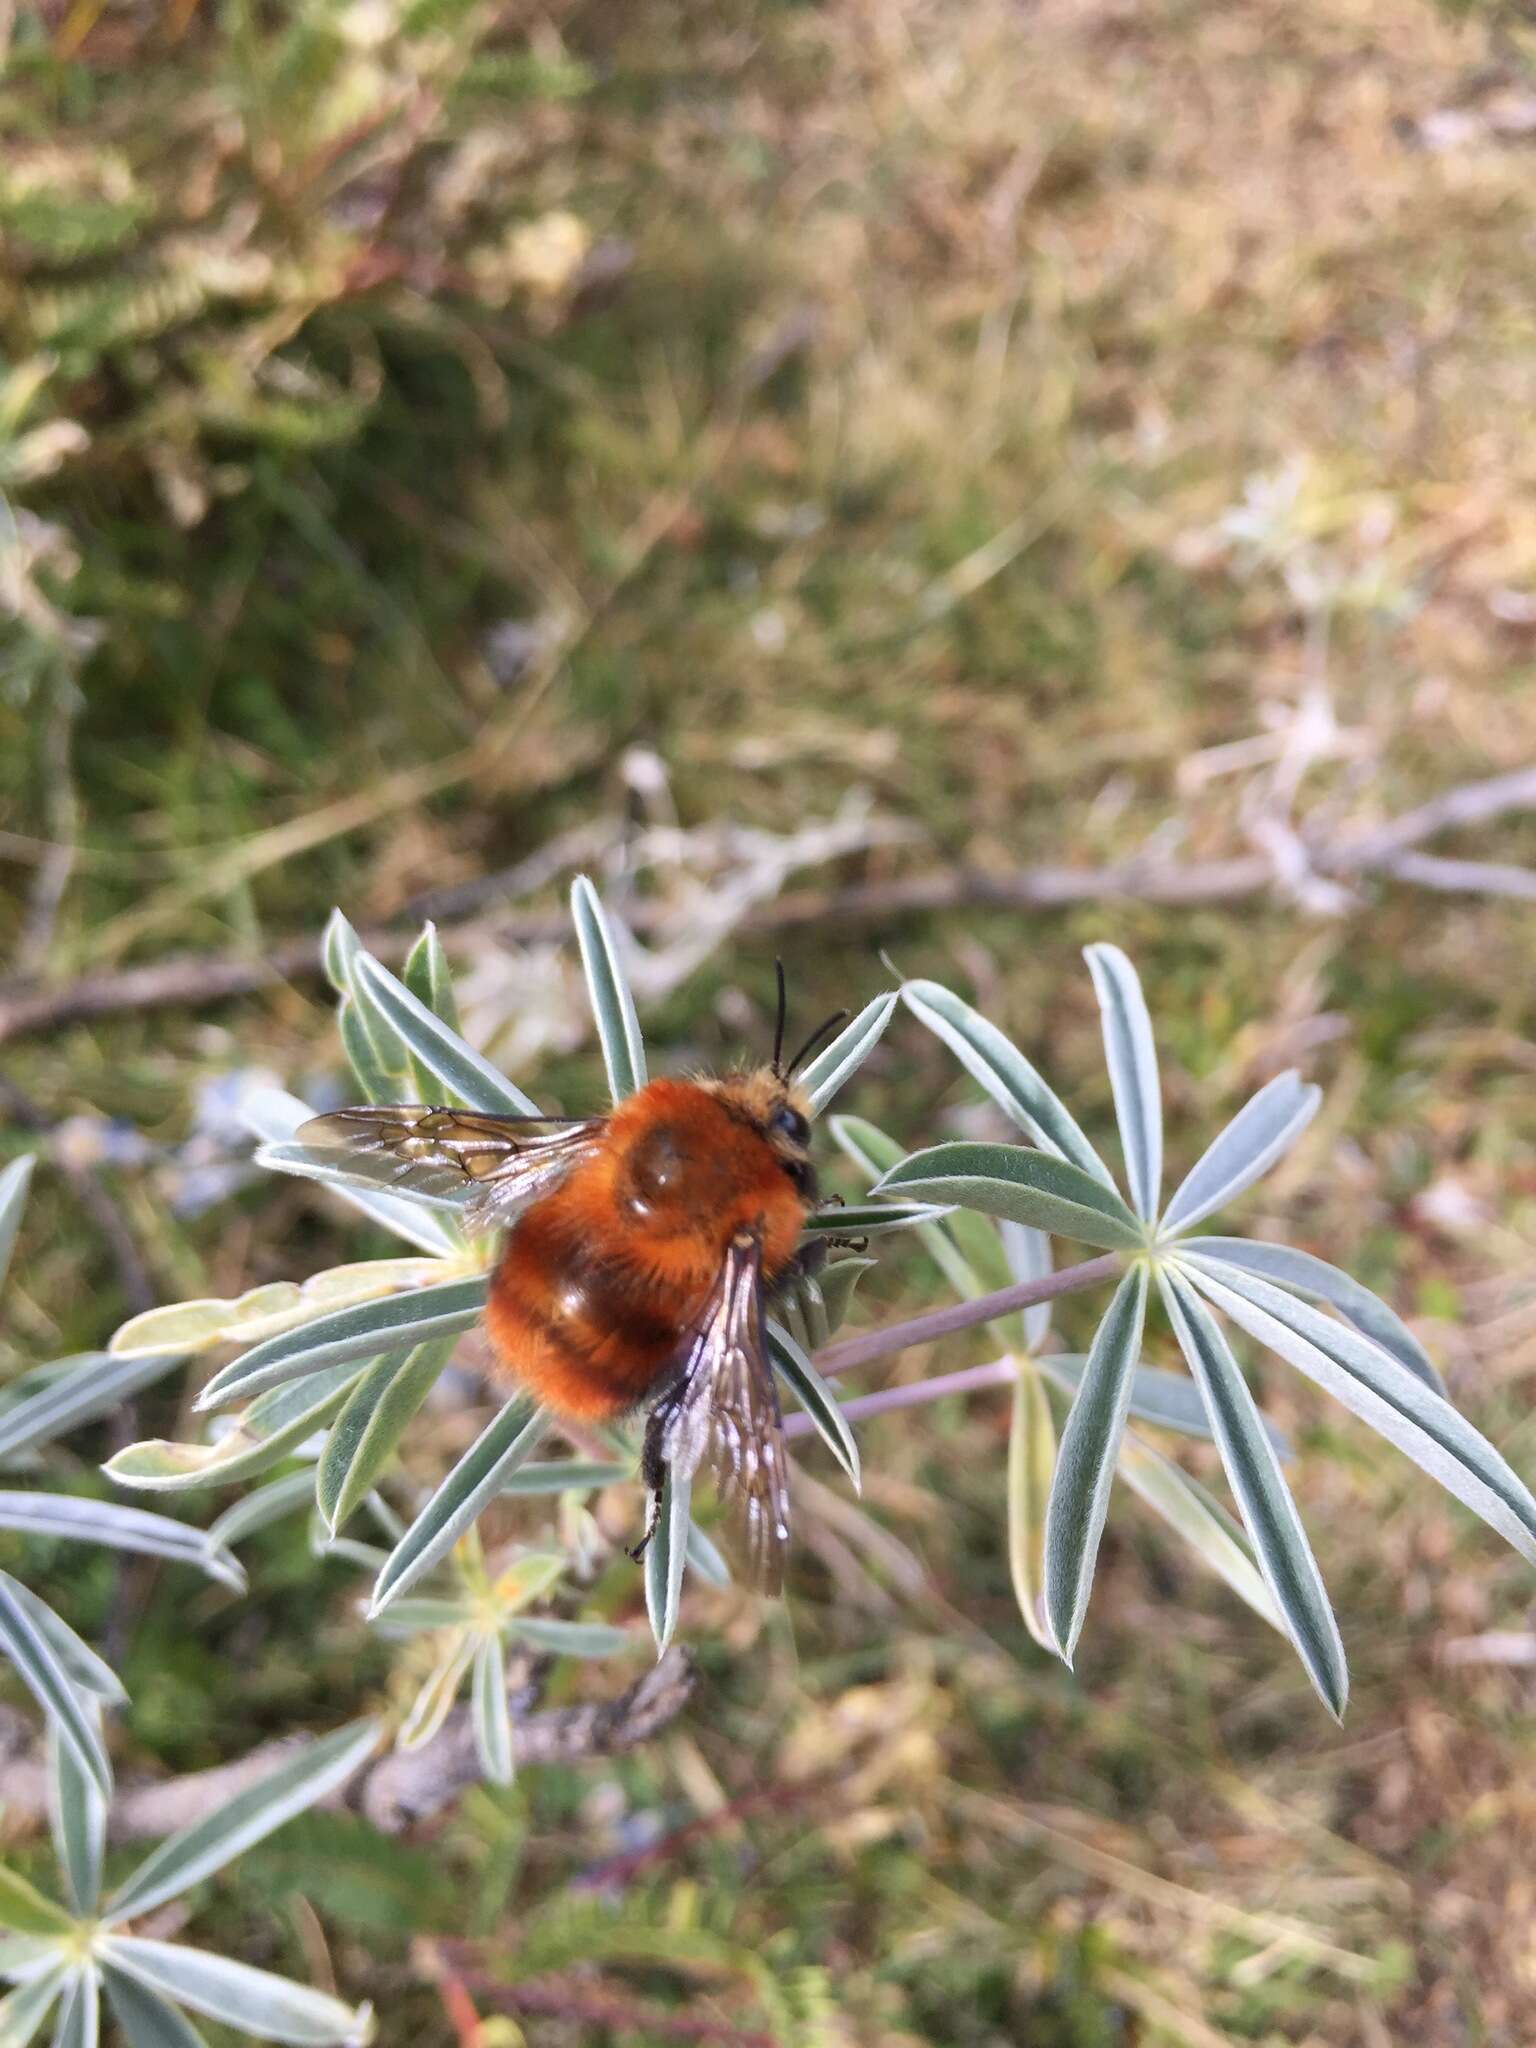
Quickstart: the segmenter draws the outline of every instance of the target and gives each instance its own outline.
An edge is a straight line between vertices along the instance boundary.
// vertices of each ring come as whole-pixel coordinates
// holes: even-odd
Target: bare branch
[[[697,1682],[697,1670],[687,1651],[675,1647],[616,1699],[525,1714],[517,1711],[527,1698],[525,1666],[512,1692],[518,1764],[582,1763],[630,1749],[651,1739],[685,1708]],[[431,1741],[411,1752],[388,1751],[367,1761],[329,1803],[362,1811],[383,1832],[397,1832],[440,1811],[480,1775],[470,1708],[458,1707]],[[162,1781],[120,1787],[109,1816],[110,1834],[120,1840],[161,1837],[181,1829],[257,1782],[304,1745],[304,1738],[267,1742],[232,1763]],[[22,1715],[0,1707],[0,1807],[9,1819],[39,1820],[47,1811],[47,1771],[33,1728]]]
[[[1092,901],[1131,900],[1170,905],[1236,902],[1267,893],[1277,885],[1276,863],[1262,852],[1187,864],[1146,857],[1103,868],[1038,867],[997,874],[961,867],[839,889],[792,891],[747,909],[737,928],[746,933],[769,934],[800,926],[876,923],[903,915],[991,905],[1048,909]],[[0,986],[0,1043],[102,1015],[167,1007],[198,1007],[321,973],[320,941],[307,938],[279,945],[263,956],[178,955],[149,966],[85,977],[57,989],[15,980]],[[1487,822],[1501,815],[1536,808],[1536,767],[1459,786],[1385,824],[1354,836],[1316,837],[1302,824],[1297,834],[1313,875],[1349,880],[1372,872],[1409,885],[1527,899],[1536,893],[1536,872],[1503,865],[1416,857],[1409,850],[1439,831]],[[553,944],[568,934],[563,914],[501,912],[448,928],[441,935],[450,951],[469,955],[489,946]],[[488,901],[529,872],[527,864],[456,893],[458,906]],[[626,910],[627,921],[641,938],[665,926],[668,906],[643,899]],[[411,935],[373,929],[363,934],[365,944],[389,964],[405,958]]]

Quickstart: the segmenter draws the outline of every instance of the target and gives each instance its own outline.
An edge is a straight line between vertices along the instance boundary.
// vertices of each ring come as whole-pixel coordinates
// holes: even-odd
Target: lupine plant
[[[812,1215],[813,1236],[915,1231],[960,1301],[834,1342],[868,1258],[836,1259],[776,1307],[769,1348],[793,1403],[786,1434],[818,1436],[857,1487],[856,1419],[988,1386],[1011,1389],[1014,1419],[1006,1485],[1009,1560],[1025,1623],[1039,1644],[1070,1662],[1082,1628],[1113,1479],[1117,1474],[1295,1648],[1325,1705],[1342,1714],[1348,1681],[1336,1623],[1282,1470],[1289,1448],[1260,1415],[1217,1314],[1319,1382],[1536,1561],[1536,1501],[1500,1455],[1453,1409],[1423,1348],[1395,1314],[1345,1273],[1301,1250],[1202,1232],[1199,1227],[1252,1186],[1304,1133],[1320,1095],[1291,1073],[1269,1082],[1209,1146],[1168,1202],[1162,1199],[1162,1118],[1154,1038],[1135,971],[1113,946],[1089,948],[1126,1171],[1125,1193],[1076,1120],[1019,1049],[959,997],[932,982],[910,982],[871,1001],[804,1072],[804,1087],[820,1113],[879,1042],[899,1002],[943,1042],[1028,1143],[952,1142],[912,1153],[862,1118],[832,1117],[832,1136],[869,1185],[869,1198]],[[0,1412],[0,1433],[21,1409],[78,1422],[177,1362],[235,1350],[202,1387],[203,1438],[130,1445],[105,1468],[122,1485],[170,1495],[261,1479],[197,1540],[202,1568],[238,1572],[227,1546],[274,1516],[307,1510],[314,1548],[373,1571],[367,1615],[405,1646],[413,1693],[394,1730],[405,1747],[428,1739],[468,1679],[482,1770],[497,1782],[511,1776],[517,1742],[507,1695],[510,1649],[605,1657],[630,1648],[630,1633],[581,1614],[530,1611],[561,1600],[609,1550],[583,1500],[636,1474],[632,1432],[613,1428],[568,1456],[541,1455],[557,1425],[522,1393],[505,1400],[441,1482],[419,1494],[397,1459],[407,1432],[484,1307],[494,1246],[463,1229],[460,1189],[385,1188],[295,1137],[312,1106],[266,1089],[246,1104],[262,1166],[315,1182],[403,1241],[400,1256],[337,1267],[306,1281],[154,1310],[122,1327],[104,1355],[54,1368]],[[530,1116],[538,1107],[461,1037],[446,958],[429,926],[396,977],[337,914],[325,950],[354,1087],[373,1102],[425,1101]],[[584,880],[571,903],[610,1092],[616,1102],[647,1080],[647,1055],[623,967],[627,941]],[[719,1586],[729,1572],[678,1484],[645,1560],[646,1608],[659,1647],[673,1636],[686,1572]],[[831,1381],[878,1358],[975,1326],[992,1325],[1006,1350],[992,1363],[841,1401]],[[74,1771],[105,1791],[87,1681],[41,1684],[22,1661]],[[1215,1439],[1239,1512],[1236,1520],[1127,1418],[1149,1429]],[[555,1502],[543,1543],[485,1555],[478,1525],[487,1508],[508,1496]],[[1057,1351],[1049,1326],[1052,1299],[1112,1282],[1112,1296],[1086,1354]],[[1189,1369],[1175,1374],[1143,1356],[1154,1298]],[[1055,1237],[1098,1248],[1086,1263],[1052,1267]]]
[[[95,1775],[81,1767],[57,1720],[50,1739],[50,1821],[66,1904],[46,1896],[15,1872],[0,1871],[0,1974],[15,1987],[0,2002],[0,2045],[24,2048],[55,2010],[54,2048],[93,2048],[100,2035],[102,1995],[129,2048],[197,2048],[203,2038],[186,2013],[208,2017],[253,2036],[305,2048],[339,2048],[371,2039],[372,2015],[324,1993],[210,1951],[133,1932],[132,1923],[165,1908],[349,1779],[377,1745],[379,1731],[372,1722],[358,1722],[319,1740],[157,1847],[103,1897],[107,1804]]]

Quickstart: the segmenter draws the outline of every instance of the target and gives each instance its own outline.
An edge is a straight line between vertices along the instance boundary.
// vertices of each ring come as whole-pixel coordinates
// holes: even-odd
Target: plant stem
[[[1116,1276],[1123,1268],[1120,1254],[1108,1253],[1033,1281],[1027,1281],[853,1337],[820,1351],[814,1361],[823,1377],[839,1374],[917,1344],[928,1342],[1057,1297],[1082,1290]]]
[[[1005,1357],[981,1365],[918,1381],[883,1389],[840,1404],[841,1414],[851,1422],[890,1410],[925,1405],[950,1395],[1012,1385],[1018,1375],[1014,1359]],[[783,1419],[784,1436],[792,1440],[814,1433],[816,1425],[806,1412],[793,1412]]]

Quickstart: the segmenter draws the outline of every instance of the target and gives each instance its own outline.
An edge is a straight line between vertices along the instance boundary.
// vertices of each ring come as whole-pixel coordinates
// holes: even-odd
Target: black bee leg
[[[830,1249],[846,1250],[860,1256],[867,1251],[869,1240],[868,1235],[828,1235],[821,1241]]]
[[[646,1528],[639,1542],[626,1553],[632,1560],[638,1562],[642,1560],[660,1522],[668,1469],[664,1453],[665,1416],[659,1409],[652,1412],[644,1435],[641,1458],[641,1475],[650,1495]]]

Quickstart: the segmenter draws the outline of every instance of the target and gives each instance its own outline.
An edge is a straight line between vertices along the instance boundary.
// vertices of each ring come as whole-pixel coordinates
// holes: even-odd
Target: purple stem
[[[1038,1280],[1024,1282],[856,1336],[819,1351],[814,1362],[823,1377],[839,1374],[920,1343],[928,1342],[1115,1277],[1123,1268],[1120,1254],[1107,1253],[1097,1258],[1063,1269]]]
[[[894,1386],[840,1404],[842,1413],[850,1422],[895,1409],[924,1405],[950,1395],[1009,1385],[1017,1379],[1016,1368],[1011,1359],[1002,1359],[921,1381]],[[784,1435],[792,1440],[814,1433],[816,1427],[809,1414],[794,1411],[784,1419]]]

